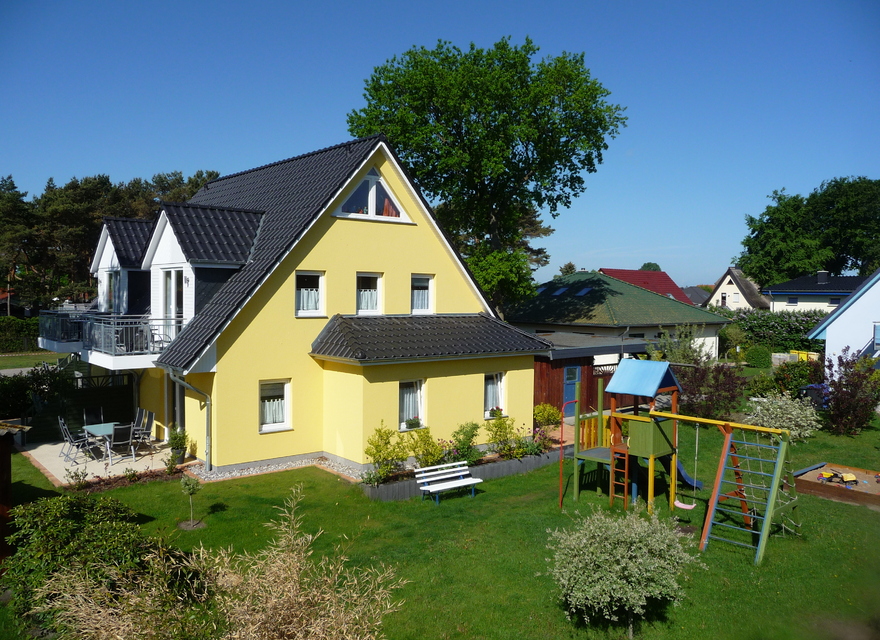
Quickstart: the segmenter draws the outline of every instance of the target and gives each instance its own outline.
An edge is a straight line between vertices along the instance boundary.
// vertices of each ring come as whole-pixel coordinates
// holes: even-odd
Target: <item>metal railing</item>
[[[183,319],[146,318],[142,316],[127,316],[73,312],[42,312],[40,318],[40,336],[50,340],[65,342],[82,340],[84,349],[113,355],[140,355],[161,353],[177,335],[185,323]]]

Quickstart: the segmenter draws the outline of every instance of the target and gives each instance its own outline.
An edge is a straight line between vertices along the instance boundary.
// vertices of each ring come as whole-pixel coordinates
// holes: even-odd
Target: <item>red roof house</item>
[[[600,268],[599,272],[614,278],[685,303],[693,305],[693,303],[679,286],[675,283],[665,271],[656,271]]]

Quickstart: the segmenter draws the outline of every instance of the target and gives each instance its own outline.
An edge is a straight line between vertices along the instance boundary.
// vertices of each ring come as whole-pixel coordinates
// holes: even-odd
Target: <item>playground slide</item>
[[[702,481],[693,479],[686,471],[680,460],[677,460],[677,476],[680,483],[691,489],[702,490],[703,486]],[[668,475],[670,472],[670,466],[671,456],[664,456],[660,458],[660,460],[666,470]]]

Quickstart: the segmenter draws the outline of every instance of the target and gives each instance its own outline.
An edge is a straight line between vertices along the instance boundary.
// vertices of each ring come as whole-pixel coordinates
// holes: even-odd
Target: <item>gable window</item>
[[[340,211],[344,215],[376,216],[382,218],[401,218],[400,209],[384,185],[379,174],[375,169],[372,169],[343,204]]]
[[[405,430],[418,427],[424,424],[423,397],[423,380],[399,382],[399,426],[400,430]]]
[[[260,382],[260,400],[259,404],[260,422],[260,432],[268,432],[291,429],[289,417],[290,403],[289,380],[271,380]]]
[[[297,316],[319,316],[323,315],[323,289],[324,277],[323,273],[317,272],[297,272],[295,277],[296,279],[296,295],[295,308]]]
[[[433,278],[431,276],[413,275],[411,278],[411,312],[414,314],[424,314],[431,313],[431,287]]]
[[[375,314],[379,313],[379,288],[380,276],[371,274],[357,274],[357,295],[356,306],[358,314]]]
[[[484,376],[484,417],[487,419],[494,417],[492,413],[497,413],[504,414],[503,390],[503,373],[491,373]]]
[[[798,303],[798,297],[796,296],[789,296],[787,300],[787,305],[792,306],[796,306]]]

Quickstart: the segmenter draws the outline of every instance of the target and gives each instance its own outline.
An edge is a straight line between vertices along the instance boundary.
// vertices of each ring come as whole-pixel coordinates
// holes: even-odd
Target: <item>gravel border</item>
[[[357,482],[361,479],[361,470],[340,463],[334,462],[328,458],[320,456],[315,458],[305,459],[277,464],[269,464],[243,468],[227,471],[206,471],[205,465],[201,462],[188,465],[186,469],[201,480],[208,482],[287,470],[301,467],[318,465],[348,477]]]

